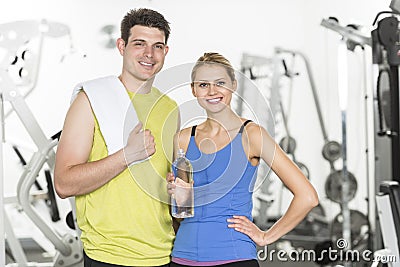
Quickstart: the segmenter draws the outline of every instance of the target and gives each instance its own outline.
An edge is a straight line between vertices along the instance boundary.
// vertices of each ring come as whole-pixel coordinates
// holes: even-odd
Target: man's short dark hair
[[[150,9],[144,8],[140,8],[138,9],[133,9],[128,12],[124,17],[121,23],[121,37],[124,41],[126,46],[128,42],[129,37],[131,32],[130,31],[133,26],[138,25],[156,28],[164,32],[165,38],[165,43],[166,45],[170,34],[170,30],[169,23],[164,17],[164,16],[156,11]]]

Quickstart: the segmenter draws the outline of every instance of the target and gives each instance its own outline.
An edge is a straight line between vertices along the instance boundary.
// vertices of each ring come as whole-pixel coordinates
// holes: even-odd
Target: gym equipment
[[[236,91],[237,101],[232,103],[236,113],[244,117],[251,117],[252,115],[248,107],[251,107],[257,115],[259,123],[272,135],[276,133],[275,120],[276,116],[279,112],[279,100],[280,96],[277,90],[270,90],[269,83],[275,84],[279,82],[280,73],[278,73],[278,68],[273,67],[282,63],[270,58],[243,53],[242,57],[240,70],[243,75],[239,75],[238,81],[239,85]],[[281,196],[272,196],[278,191],[270,189],[275,183],[272,177],[271,171],[268,165],[261,161],[257,175],[256,189],[259,184],[260,190],[255,191],[254,197],[259,201],[258,210],[258,215],[253,219],[261,229],[266,229],[269,225],[268,221],[276,215],[271,215],[271,208],[275,200]],[[254,88],[255,83],[259,88],[258,92],[252,92],[252,90],[245,90]],[[261,101],[260,96],[264,97],[269,101],[266,103]],[[271,77],[271,71],[276,72]]]
[[[331,172],[328,177],[325,183],[325,191],[328,198],[334,202],[338,203],[342,203],[344,201],[350,202],[355,196],[357,189],[357,182],[355,177],[352,173],[348,172],[348,177],[346,182],[349,184],[348,189],[345,195],[343,197],[343,184],[345,180],[342,173],[342,170],[336,170]]]
[[[326,189],[326,193],[330,195],[337,202],[340,198],[341,216],[341,223],[337,227],[341,232],[341,237],[350,245],[345,249],[352,249],[354,238],[352,235],[358,235],[358,232],[354,232],[354,227],[355,223],[351,222],[357,218],[352,218],[352,213],[356,214],[350,210],[348,204],[354,195],[356,188],[355,179],[347,169],[347,135],[346,131],[347,111],[348,79],[347,59],[348,51],[354,51],[356,46],[360,46],[364,51],[364,46],[371,45],[371,38],[361,33],[356,25],[348,25],[345,27],[339,25],[338,20],[334,18],[330,18],[322,20],[321,25],[340,34],[342,38],[338,45],[338,81],[339,101],[341,113],[342,139],[342,157],[343,165],[341,177],[342,181],[333,180],[339,177],[330,176],[333,179],[327,180]],[[367,236],[367,246],[370,247],[370,227],[368,223],[366,228]],[[366,159],[367,165],[367,192],[369,192],[368,159],[368,153]],[[368,211],[368,215],[370,211],[370,203],[367,197]],[[335,191],[340,187],[341,195]],[[368,145],[368,137],[366,133],[366,142]],[[367,99],[367,94],[365,91],[365,96]],[[345,265],[350,264],[346,261]],[[367,124],[367,115],[365,118]],[[367,147],[366,153],[369,152]],[[363,74],[366,78],[366,73]],[[365,220],[368,222],[368,218]]]
[[[314,80],[313,75],[309,61],[307,57],[302,53],[298,51],[289,50],[278,47],[274,49],[277,55],[284,54],[289,54],[294,56],[298,56],[304,61],[310,85],[310,87],[312,91],[313,99],[315,104],[318,117],[319,121],[320,127],[325,144],[330,144],[330,147],[333,141],[330,141],[327,134],[325,124],[322,115],[319,99]],[[333,166],[333,161],[330,161],[331,167],[331,168],[335,168]],[[324,149],[330,151],[329,147]]]
[[[368,218],[362,213],[360,211],[351,209],[350,212],[350,220],[351,222],[350,227],[351,235],[350,233],[351,239],[351,243],[349,247],[356,250],[361,251],[365,250],[367,247],[369,223]],[[339,212],[334,218],[331,224],[330,230],[331,232],[331,239],[334,243],[342,237],[342,230],[344,218],[343,214]]]
[[[399,13],[400,13],[400,1],[398,0],[392,0],[389,6],[390,6],[390,7],[394,12]]]
[[[326,182],[325,189],[327,197],[332,201],[340,204],[342,201],[342,197],[337,196],[342,194],[342,187],[339,181],[333,179],[338,178],[339,171],[335,169],[334,162],[341,157],[342,147],[337,141],[329,140],[324,121],[322,115],[319,99],[308,58],[301,52],[284,49],[280,48],[276,48],[275,50],[277,54],[290,54],[294,56],[296,55],[301,57],[305,64],[316,109],[323,138],[324,144],[322,150],[322,154],[325,159],[329,162],[331,170]],[[353,174],[349,173],[350,178],[351,182],[351,191],[346,194],[346,199],[352,200],[355,195],[357,188],[357,182]]]
[[[400,249],[400,187],[398,181],[383,181],[380,185],[380,189],[378,194],[376,195],[377,207],[383,240],[384,248],[377,251],[375,251],[374,255],[379,256],[392,257],[393,261],[389,263],[389,266],[398,267],[400,266],[399,258],[400,256],[399,247]],[[373,266],[377,266],[377,264]]]
[[[391,105],[390,94],[390,82],[391,78],[390,69],[385,66],[381,66],[379,71],[377,85],[376,94],[377,98],[378,118],[378,126],[379,128],[377,132],[378,136],[386,136],[390,137],[396,135],[397,133],[392,131],[391,126],[391,110],[390,103]]]
[[[245,89],[255,85],[247,83],[249,80],[239,79],[239,85],[237,91],[237,95],[243,98],[237,102],[235,110],[239,115],[248,116],[244,107],[243,99],[257,112],[265,114],[258,117],[260,124],[266,128],[269,133],[274,134],[278,131],[282,134],[283,138],[278,144],[291,155],[293,160],[308,178],[310,176],[309,170],[305,164],[298,161],[294,155],[296,145],[296,141],[290,134],[289,128],[287,124],[287,115],[283,107],[279,90],[280,86],[280,81],[284,78],[288,78],[288,82],[292,82],[293,77],[299,74],[294,73],[286,66],[286,62],[275,56],[272,58],[268,58],[246,54],[243,54],[241,64],[241,72],[245,74],[250,81],[254,81],[268,100],[268,104],[273,117],[267,117],[271,114],[265,111],[268,107],[259,98],[253,99],[257,96],[251,91],[247,97]],[[262,181],[260,190],[255,193],[255,198],[259,199],[258,215],[254,217],[259,227],[265,229],[268,225],[268,220],[275,216],[274,211],[270,209],[273,203],[275,203],[279,214],[281,210],[283,193],[282,192],[283,185],[278,182],[276,191],[270,189],[275,183],[274,179],[268,176],[271,172],[269,167],[262,162],[259,169],[257,182]],[[280,192],[280,194],[273,196],[276,192]],[[264,180],[265,176],[270,179]],[[282,72],[282,65],[284,69]]]
[[[17,187],[17,200],[24,212],[48,239],[54,246],[57,251],[52,263],[29,263],[18,239],[15,235],[6,213],[4,212],[5,230],[9,247],[17,263],[8,266],[80,266],[82,262],[82,248],[78,237],[68,233],[62,236],[43,220],[32,205],[30,199],[30,190],[43,166],[47,164],[51,171],[54,167],[55,156],[54,147],[58,144],[57,134],[51,138],[47,138],[24,100],[24,96],[19,91],[20,86],[30,86],[32,90],[36,84],[42,43],[45,36],[53,38],[70,35],[69,29],[66,25],[55,22],[44,21],[19,21],[0,25],[0,46],[6,49],[5,61],[0,62],[1,125],[4,126],[4,109],[3,101],[9,101],[13,110],[20,120],[35,144],[37,149],[27,164],[19,180]],[[35,40],[38,45],[38,54],[26,48],[26,46]],[[3,143],[5,140],[3,126],[1,132]],[[49,191],[49,198],[55,197]],[[24,51],[19,54],[21,47]],[[9,58],[13,59],[10,65]]]
[[[55,222],[60,220],[60,217],[57,202],[55,196],[51,172],[47,169],[44,171],[47,184],[47,193],[43,199],[48,207],[51,217],[52,221]],[[13,148],[17,155],[20,160],[21,164],[25,167],[27,164],[25,158],[24,158],[19,150],[15,144]],[[36,181],[35,179],[34,184],[39,191],[43,191],[42,187],[37,180]],[[52,138],[53,140],[56,138]]]
[[[372,42],[371,37],[366,35],[358,30],[356,26],[354,25],[348,25],[344,27],[340,25],[338,19],[334,17],[329,17],[328,19],[324,19],[322,20],[320,25],[333,31],[338,33],[345,39],[351,42],[351,44],[355,44],[363,46],[363,45],[367,45],[371,46]]]
[[[324,145],[322,150],[322,154],[325,159],[331,163],[332,161],[332,163],[341,157],[341,145],[336,141],[332,141],[332,140],[330,141],[326,141]]]
[[[266,74],[257,72],[259,65],[255,64],[253,67],[250,63],[249,55],[246,55],[243,65],[242,71],[247,72],[251,80],[265,80],[265,78],[270,77],[270,84],[266,85],[271,94],[271,101],[276,101],[271,104],[271,108],[277,116],[278,131],[282,129],[283,138],[279,142],[280,147],[287,153],[291,155],[293,160],[308,178],[310,177],[308,168],[302,163],[298,161],[294,154],[296,147],[296,141],[291,135],[287,120],[288,116],[282,102],[280,92],[281,87],[280,82],[284,79],[289,82],[289,90],[292,90],[293,79],[300,74],[293,71],[294,59],[295,53],[289,53],[293,57],[289,68],[285,60],[279,56],[281,50],[278,48],[272,60],[265,59],[263,60],[259,57],[255,57],[254,62],[272,67],[272,75],[268,73]],[[330,238],[329,231],[329,222],[326,218],[325,212],[322,206],[318,204],[306,217],[299,225],[283,238],[289,240],[296,246],[313,248],[315,242],[320,242]],[[282,194],[274,198],[272,196],[273,192],[268,188],[272,187],[271,183],[264,183],[262,188],[262,193],[258,193],[254,196],[260,201],[260,206],[258,209],[258,215],[254,217],[256,224],[261,228],[265,229],[274,222],[274,218],[269,210],[273,203],[277,204],[279,212],[281,210],[282,200]],[[290,102],[286,109],[290,110]],[[278,198],[278,203],[273,201]],[[283,185],[279,188],[282,189]]]
[[[322,231],[327,228],[329,232],[328,237],[324,240],[315,244],[314,250],[316,254],[316,259],[315,263],[325,266],[325,265],[336,266],[350,265],[349,262],[337,261],[340,259],[340,255],[344,255],[344,251],[349,248],[353,251],[357,251],[361,253],[369,248],[369,222],[368,217],[359,211],[351,209],[350,211],[351,223],[350,229],[351,233],[351,243],[346,243],[343,239],[343,234],[342,230],[344,217],[341,212],[336,215],[332,221],[326,223],[321,230]],[[366,266],[368,263],[360,256],[360,261],[351,263],[351,266]],[[325,252],[330,251],[334,253],[330,256]],[[317,236],[321,236],[321,232],[320,234]]]
[[[116,47],[116,41],[117,27],[114,25],[112,25],[108,24],[110,25],[105,25],[100,29],[100,33],[102,37],[101,44],[104,48],[111,49]]]
[[[282,138],[279,144],[284,151],[288,154],[292,156],[292,159],[294,163],[298,166],[303,173],[308,179],[310,178],[310,174],[309,170],[304,163],[297,161],[295,155],[296,142],[294,138],[290,136],[289,129],[287,123],[287,119],[286,114],[284,110],[284,108],[281,102],[280,103],[280,104],[282,119],[286,133],[286,136]]]
[[[357,255],[352,256],[349,254],[344,254],[349,247],[351,247],[351,251],[356,251],[361,254],[368,249],[368,240],[369,236],[368,232],[369,224],[368,218],[362,213],[356,210],[350,210],[351,222],[351,243],[349,244],[343,240],[342,235],[343,214],[341,213],[337,214],[330,225],[330,238],[322,242],[316,244],[314,250],[317,256],[315,262],[320,265],[339,266],[368,266],[368,261],[360,255],[356,256]],[[331,251],[333,254],[328,256],[327,251]],[[340,255],[348,255],[348,257],[343,257]],[[354,257],[355,262],[353,262],[351,257]]]
[[[399,70],[400,60],[398,53],[400,46],[398,41],[399,37],[399,2],[396,0],[392,0],[390,7],[393,11],[383,11],[378,13],[373,22],[374,29],[371,31],[372,43],[372,61],[378,73],[376,80],[376,91],[374,95],[374,119],[375,123],[374,127],[375,159],[374,163],[375,171],[374,194],[378,192],[381,183],[390,178],[398,182],[400,181],[400,140],[399,131],[400,127],[399,110]],[[382,225],[381,221],[376,222],[377,229],[374,241],[378,245],[375,249],[381,248],[380,244],[385,230],[381,229],[380,232],[378,228]],[[387,15],[382,18],[383,14]],[[376,203],[378,206],[378,198]]]
[[[400,160],[400,141],[399,132],[400,128],[399,109],[399,70],[400,60],[398,53],[400,46],[398,41],[399,31],[399,21],[395,12],[384,11],[377,14],[373,24],[378,26],[371,31],[372,41],[373,63],[378,65],[379,71],[376,94],[377,104],[375,111],[377,116],[378,124],[377,130],[378,136],[375,138],[378,157],[377,167],[381,173],[377,174],[382,177],[394,177],[392,178],[400,182],[400,166],[398,163]],[[392,16],[384,18],[378,21],[378,18],[383,14],[391,14]],[[392,1],[391,6],[398,6],[398,1]],[[383,159],[389,155],[389,159]],[[387,153],[389,149],[390,153]]]
[[[287,120],[288,120],[285,109],[282,103],[282,99],[280,97],[279,99],[279,105],[282,118],[283,125],[286,133],[286,136],[282,138],[279,144],[284,151],[288,154],[292,156],[293,161],[300,169],[307,178],[310,179],[310,174],[309,170],[304,163],[297,161],[295,155],[296,142],[294,138],[290,135],[290,133]],[[283,58],[282,62],[285,72],[284,71],[284,76],[289,78],[290,80],[290,87],[289,89],[291,94],[293,87],[293,80],[295,76],[299,75],[299,73],[293,73],[288,69],[284,59]],[[294,65],[294,54],[293,57],[292,65]]]

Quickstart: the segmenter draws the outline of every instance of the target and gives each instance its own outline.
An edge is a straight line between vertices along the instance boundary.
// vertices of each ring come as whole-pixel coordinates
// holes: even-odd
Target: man
[[[136,9],[128,12],[121,23],[121,37],[117,41],[117,47],[123,59],[122,73],[118,76],[102,78],[80,85],[66,117],[56,156],[55,179],[55,189],[61,198],[76,196],[77,223],[82,232],[81,239],[83,243],[85,266],[168,266],[174,235],[165,189],[165,177],[172,159],[172,137],[179,128],[179,115],[176,103],[153,87],[154,75],[162,69],[168,49],[167,42],[170,31],[169,24],[162,15],[155,11],[147,9]],[[120,108],[116,103],[127,101],[134,104],[134,113],[140,122],[132,130],[123,145],[119,144],[122,137],[113,132],[120,132],[120,127],[115,127],[115,121],[125,121],[125,117],[109,115]],[[133,120],[128,113],[126,121]],[[99,96],[101,90],[105,95]]]

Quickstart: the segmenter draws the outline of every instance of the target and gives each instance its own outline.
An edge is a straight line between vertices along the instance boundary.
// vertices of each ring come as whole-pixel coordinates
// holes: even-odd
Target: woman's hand
[[[193,182],[189,183],[188,183],[184,181],[178,177],[175,178],[174,174],[171,172],[169,172],[166,177],[167,183],[167,191],[169,195],[173,195],[176,201],[176,204],[180,207],[187,205],[187,202],[191,203],[190,199],[188,199],[192,196],[193,186]]]
[[[235,215],[231,218],[227,219],[227,221],[231,224],[227,224],[229,228],[233,228],[237,231],[247,235],[259,246],[263,246],[267,245],[267,242],[265,236],[265,232],[261,230],[251,221],[245,216],[237,216]]]

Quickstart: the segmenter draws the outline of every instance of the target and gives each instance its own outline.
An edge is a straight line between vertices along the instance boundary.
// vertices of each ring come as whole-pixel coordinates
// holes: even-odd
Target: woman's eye
[[[201,83],[198,85],[202,88],[206,88],[210,85],[207,83]]]
[[[225,85],[225,82],[221,81],[219,82],[217,82],[216,85],[221,87]]]

